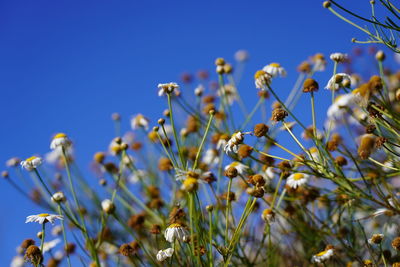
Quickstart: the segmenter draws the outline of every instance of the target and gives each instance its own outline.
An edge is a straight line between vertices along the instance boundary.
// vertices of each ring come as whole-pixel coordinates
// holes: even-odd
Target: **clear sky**
[[[357,31],[322,8],[322,1],[150,1],[63,1],[51,1],[45,0],[29,1],[16,0],[12,1],[0,1],[0,152],[0,164],[13,156],[25,158],[35,153],[43,154],[49,151],[50,138],[56,132],[66,132],[74,140],[79,163],[86,172],[93,153],[106,148],[115,132],[109,115],[114,112],[121,112],[125,131],[129,128],[129,116],[141,112],[155,121],[165,107],[164,100],[158,98],[156,87],[159,82],[179,81],[181,72],[195,72],[200,69],[214,70],[213,62],[216,57],[223,57],[233,62],[233,53],[239,49],[247,49],[251,56],[240,90],[248,104],[255,104],[253,78],[253,73],[270,62],[279,62],[288,70],[288,77],[279,90],[289,90],[297,77],[296,66],[310,55],[320,52],[328,55],[333,52],[350,52],[355,46],[350,41],[352,37],[363,37]],[[0,185],[1,214],[0,227],[0,266],[7,266],[18,244],[25,238],[31,236],[40,229],[37,225],[24,224],[25,216],[42,212],[19,195],[3,180]],[[348,1],[352,7],[368,10],[368,1]],[[327,82],[328,75],[320,76],[322,86]]]

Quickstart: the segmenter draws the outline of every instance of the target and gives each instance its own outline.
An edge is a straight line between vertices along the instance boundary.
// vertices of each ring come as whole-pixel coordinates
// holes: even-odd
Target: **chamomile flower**
[[[326,261],[330,259],[334,254],[334,250],[332,247],[331,249],[327,249],[317,254],[312,256],[311,262],[314,263],[321,263]]]
[[[217,165],[219,162],[219,158],[218,151],[215,149],[207,149],[202,159],[203,162],[208,165],[211,166]]]
[[[284,68],[278,63],[272,63],[268,65],[266,65],[263,69],[264,71],[268,73],[274,78],[278,76],[283,77],[285,77],[287,73],[286,72]]]
[[[179,241],[185,241],[187,240],[189,236],[189,232],[179,223],[174,223],[170,225],[169,225],[165,231],[164,234],[165,240],[171,243],[173,243],[176,239]]]
[[[243,133],[239,131],[233,134],[224,147],[224,150],[226,154],[232,153],[237,153],[239,145],[243,143],[244,139],[244,135],[249,133]]]
[[[257,88],[263,90],[265,90],[268,85],[270,85],[272,79],[272,75],[269,73],[263,70],[260,70],[256,72],[254,76],[256,89]]]
[[[222,98],[228,103],[226,104],[232,105],[237,98],[237,94],[235,89],[236,88],[229,84],[226,84],[225,86],[221,88],[217,91],[217,95],[221,98]]]
[[[31,157],[25,160],[20,162],[21,166],[28,171],[31,171],[35,169],[40,165],[42,164],[42,158],[34,156]]]
[[[149,120],[141,114],[136,114],[131,120],[131,126],[133,130],[140,128],[142,128],[146,130],[146,132],[149,128]]]
[[[199,84],[194,90],[195,95],[198,96],[202,96],[205,90],[205,87],[201,84]]]
[[[57,246],[61,241],[61,239],[57,238],[56,239],[46,242],[44,242],[43,247],[43,253],[44,253],[51,250]]]
[[[52,195],[51,200],[52,201],[56,203],[58,203],[65,202],[66,200],[66,198],[63,192],[59,191],[61,192],[57,192]]]
[[[18,167],[16,166],[20,165],[21,160],[19,158],[15,157],[11,158],[6,161],[6,166],[9,167]]]
[[[168,258],[172,257],[173,253],[174,253],[174,249],[172,248],[166,248],[168,249],[160,250],[159,251],[156,256],[157,260],[161,262]]]
[[[321,72],[325,70],[327,62],[326,64],[326,61],[324,55],[320,53],[316,54],[311,58],[311,60],[313,64],[313,70],[315,71],[319,71]]]
[[[235,161],[236,162],[233,162],[225,167],[225,171],[232,167],[233,167],[238,171],[236,172],[240,175],[243,175],[247,173],[249,168],[249,167],[239,162]]]
[[[262,214],[261,217],[266,223],[270,224],[274,222],[275,220],[275,213],[271,210],[273,209],[267,208],[269,209],[265,209]]]
[[[71,145],[72,143],[66,134],[62,133],[57,133],[53,138],[50,145],[50,148],[54,150],[55,149],[59,147],[67,147]]]
[[[343,62],[346,60],[347,60],[348,56],[349,55],[341,53],[335,52],[337,53],[333,53],[330,55],[330,59],[338,63]]]
[[[286,184],[290,187],[294,189],[295,189],[300,186],[301,186],[307,182],[309,178],[309,175],[302,173],[293,173],[295,174],[291,174],[287,179],[287,180]]]
[[[375,244],[380,244],[382,241],[384,237],[384,235],[382,234],[376,234],[372,235],[372,237],[368,239],[368,243],[372,245]]]
[[[334,90],[336,91],[342,88],[350,88],[351,84],[351,76],[345,73],[338,73],[331,77],[326,86],[325,89],[330,90]]]
[[[270,166],[271,167],[267,167],[265,171],[266,178],[270,179],[268,180],[273,180],[273,179],[278,177],[278,175],[275,168]]]
[[[64,216],[60,215],[51,214],[45,213],[41,213],[43,214],[32,215],[28,216],[25,223],[32,222],[38,222],[39,224],[43,224],[49,222],[53,224],[56,219],[62,220]]]
[[[158,95],[158,96],[162,96],[166,94],[170,94],[174,91],[177,96],[179,93],[179,85],[177,83],[171,82],[170,83],[160,84],[158,84],[158,90],[159,88]]]

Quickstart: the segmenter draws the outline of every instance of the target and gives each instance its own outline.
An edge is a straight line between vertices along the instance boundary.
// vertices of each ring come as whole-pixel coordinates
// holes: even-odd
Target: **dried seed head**
[[[26,250],[24,257],[25,260],[31,263],[35,266],[39,266],[43,261],[43,256],[41,251],[40,248],[34,245],[30,245]]]
[[[359,146],[358,150],[358,154],[362,160],[367,159],[371,154],[372,153],[375,146],[375,144],[376,138],[371,134],[364,134],[361,138],[360,146]]]
[[[161,232],[161,226],[156,224],[153,224],[150,230],[150,233],[153,234],[160,234]]]
[[[34,245],[35,245],[35,241],[32,239],[27,239],[23,240],[23,241],[20,246],[22,249],[27,249],[29,246]]]
[[[375,75],[371,77],[368,83],[370,87],[370,89],[374,91],[378,91],[382,90],[383,86],[382,80],[380,76]]]
[[[400,251],[400,237],[396,237],[392,242],[391,244],[394,249]]]
[[[68,243],[65,248],[65,251],[67,255],[70,255],[74,253],[76,249],[76,245],[73,243]]]
[[[305,61],[303,61],[297,68],[298,71],[304,73],[310,73],[311,71],[311,64],[309,62]]]
[[[221,195],[221,199],[231,201],[229,202],[234,201],[236,200],[236,196],[234,192],[229,192],[229,194],[226,192]]]
[[[246,158],[250,156],[253,150],[254,149],[250,146],[245,144],[241,144],[243,145],[240,145],[237,153],[238,155],[241,159]]]
[[[264,192],[265,193],[263,188],[261,187],[256,187],[254,188],[248,188],[246,191],[248,194],[256,198],[262,198],[264,196]]]
[[[232,179],[233,178],[237,177],[238,173],[237,169],[236,168],[231,166],[231,167],[228,168],[224,173],[225,176]]]
[[[331,2],[330,1],[327,1],[323,2],[323,7],[325,8],[329,8],[331,6]]]
[[[158,120],[158,124],[163,125],[164,125],[165,121],[165,119],[161,118]]]
[[[132,215],[129,219],[127,223],[129,227],[133,228],[134,229],[139,229],[143,227],[145,220],[145,214],[140,213],[138,214]]]
[[[208,205],[207,204],[206,209],[208,212],[212,212],[214,208],[214,206],[212,205]]]
[[[2,171],[1,174],[2,177],[5,178],[9,178],[9,172],[7,171]]]
[[[233,66],[231,64],[227,63],[224,65],[224,72],[228,74],[232,73],[233,71]]]
[[[288,114],[284,109],[280,108],[277,108],[272,111],[272,113],[271,120],[277,122],[284,120],[288,115]]]
[[[376,126],[372,124],[368,125],[367,125],[365,129],[365,130],[367,134],[371,134],[376,130]]]
[[[387,138],[383,137],[377,137],[376,140],[375,147],[379,149],[380,148],[387,142]]]
[[[308,78],[304,81],[303,86],[303,92],[307,93],[308,92],[314,92],[318,91],[319,87],[319,84],[315,80],[311,78]]]
[[[256,137],[261,137],[266,135],[269,129],[269,128],[266,124],[262,123],[258,123],[260,124],[256,124],[254,128],[253,132]]]
[[[122,244],[119,249],[120,254],[122,254],[124,256],[128,257],[134,255],[135,251],[130,244],[124,243],[126,244]]]
[[[160,171],[169,171],[173,169],[173,166],[171,160],[167,158],[160,158],[159,162],[158,163],[158,167]]]
[[[346,158],[343,157],[343,156],[339,156],[335,158],[335,163],[339,166],[343,166],[347,165],[347,161]]]

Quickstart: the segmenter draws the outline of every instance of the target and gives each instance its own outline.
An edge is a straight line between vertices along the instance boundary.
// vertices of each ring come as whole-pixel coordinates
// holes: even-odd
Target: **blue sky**
[[[245,100],[250,105],[256,102],[252,77],[254,72],[270,62],[280,62],[288,71],[288,78],[280,84],[288,93],[297,76],[296,66],[310,55],[321,52],[327,55],[333,52],[349,52],[355,47],[350,41],[352,37],[363,37],[355,29],[336,18],[322,7],[321,1],[98,1],[18,1],[0,1],[0,119],[2,127],[0,132],[1,164],[14,155],[25,159],[35,153],[43,154],[48,152],[50,139],[55,132],[66,132],[74,140],[79,163],[86,172],[93,153],[106,148],[114,133],[113,125],[110,119],[110,113],[121,112],[123,119],[123,130],[129,129],[129,117],[140,111],[155,121],[165,107],[165,102],[157,97],[156,85],[161,82],[178,81],[182,72],[195,72],[200,69],[213,70],[215,57],[223,57],[232,62],[234,52],[240,49],[248,50],[252,58],[247,66],[241,90]],[[24,225],[25,216],[41,212],[15,192],[4,180],[0,185],[0,194],[2,217],[0,224],[0,265],[7,265],[13,255],[16,247],[24,238],[34,235],[39,229],[36,225]],[[359,8],[359,1],[351,1],[352,8],[369,9],[368,1]],[[329,76],[320,74],[321,86]]]

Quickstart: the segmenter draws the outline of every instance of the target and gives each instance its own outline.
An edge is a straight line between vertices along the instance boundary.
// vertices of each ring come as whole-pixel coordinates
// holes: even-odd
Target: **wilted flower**
[[[233,134],[227,143],[224,147],[224,150],[226,154],[231,153],[229,152],[237,153],[238,149],[238,147],[244,140],[244,135],[247,133],[243,133],[239,131]]]
[[[172,248],[168,248],[164,250],[159,250],[159,251],[156,256],[157,260],[161,262],[170,257],[172,257],[173,253],[174,253],[174,249]]]
[[[170,225],[169,225],[165,231],[164,234],[166,241],[173,243],[175,240],[176,239],[180,241],[186,241],[189,236],[189,232],[179,223],[174,223]]]

